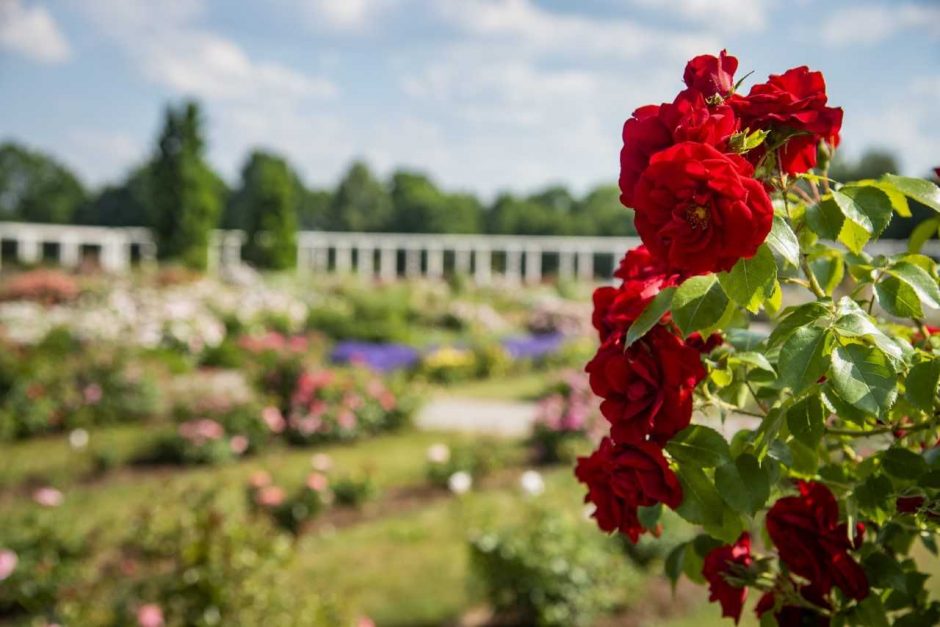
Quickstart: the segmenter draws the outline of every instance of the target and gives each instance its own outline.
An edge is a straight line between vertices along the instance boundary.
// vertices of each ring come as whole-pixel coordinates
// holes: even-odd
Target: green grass
[[[432,392],[437,395],[493,400],[503,400],[526,401],[532,400],[543,394],[545,389],[558,373],[552,372],[530,372],[525,374],[508,377],[493,378],[484,380],[464,382],[433,388]]]

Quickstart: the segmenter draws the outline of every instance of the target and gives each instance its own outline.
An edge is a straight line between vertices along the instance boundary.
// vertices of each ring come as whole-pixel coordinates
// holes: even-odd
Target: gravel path
[[[425,404],[416,419],[416,424],[420,429],[432,431],[451,431],[481,433],[511,437],[519,437],[529,435],[536,411],[536,404],[530,402],[501,400],[451,396],[435,396]],[[718,418],[709,417],[697,412],[692,422],[713,428],[729,439],[738,431],[745,428],[755,428],[759,420],[749,416],[735,415],[731,416],[722,424]]]

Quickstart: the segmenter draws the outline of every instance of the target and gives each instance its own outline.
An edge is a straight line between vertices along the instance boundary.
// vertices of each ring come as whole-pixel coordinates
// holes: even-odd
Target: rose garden
[[[3,265],[0,290],[0,624],[21,625],[722,625],[918,627],[940,623],[940,357],[938,262],[924,251],[940,227],[940,190],[933,181],[890,174],[863,180],[836,180],[829,171],[841,139],[843,109],[828,100],[823,73],[799,66],[760,80],[737,76],[739,60],[724,51],[691,59],[673,101],[638,108],[624,123],[618,197],[642,244],[626,251],[603,285],[554,279],[550,268],[529,285],[475,284],[459,272],[425,280],[279,272],[216,275],[165,262],[116,276],[93,270]],[[924,213],[898,255],[873,252],[889,225]],[[244,250],[256,260],[278,255],[258,236]],[[254,230],[277,231],[276,220]]]

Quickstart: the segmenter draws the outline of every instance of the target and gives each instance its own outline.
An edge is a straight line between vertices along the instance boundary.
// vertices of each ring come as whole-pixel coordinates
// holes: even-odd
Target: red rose
[[[684,142],[655,154],[637,184],[634,201],[636,229],[652,254],[675,270],[689,274],[699,274],[730,270],[739,259],[753,256],[770,231],[773,209],[770,199],[761,183],[752,178],[753,168],[747,161],[736,155],[727,155],[704,143]]]
[[[645,246],[640,246],[627,252],[614,275],[623,280],[619,287],[606,286],[596,289],[593,296],[594,304],[592,323],[599,333],[601,342],[613,333],[625,330],[642,312],[649,303],[663,288],[677,284],[680,277],[674,273],[670,274],[654,261]]]
[[[637,508],[643,506],[651,506],[662,503],[672,508],[678,507],[682,500],[682,488],[676,476],[669,468],[668,464],[659,447],[649,442],[616,445],[608,438],[604,438],[597,449],[588,457],[579,457],[575,471],[576,477],[589,488],[584,502],[590,502],[597,506],[593,516],[602,530],[607,532],[620,531],[636,543],[642,533],[648,531],[639,522]]]
[[[693,58],[686,66],[684,73],[684,82],[690,88],[698,90],[707,98],[717,95],[724,97],[728,96],[734,87],[734,75],[738,66],[738,60],[733,56],[727,55],[726,51],[722,50],[717,58],[712,55],[703,55]]]
[[[849,555],[848,551],[861,545],[864,529],[860,522],[857,526],[855,544],[849,542],[847,525],[839,522],[838,505],[831,491],[822,483],[797,481],[799,496],[780,498],[767,513],[766,520],[768,534],[778,549],[781,559],[793,573],[807,579],[814,588],[824,595],[828,594],[833,585],[838,586],[845,595],[860,600],[869,594],[868,580],[860,565]]]
[[[781,167],[789,174],[799,174],[815,167],[817,160],[817,148],[820,141],[825,141],[834,147],[838,146],[843,114],[842,108],[828,107],[825,82],[821,72],[812,72],[805,65],[789,70],[781,75],[771,75],[766,83],[754,85],[746,97],[734,95],[728,102],[740,119],[743,128],[767,130],[782,137],[769,139],[775,141],[790,134],[794,134],[779,151]],[[763,156],[764,150],[759,148],[748,153],[748,157],[756,162]]]
[[[729,106],[722,105],[713,107],[708,106],[701,92],[689,89],[681,92],[673,102],[660,105],[650,105],[637,109],[625,123],[623,130],[623,147],[620,154],[621,168],[619,182],[622,203],[628,207],[634,207],[635,185],[654,154],[679,142],[690,141],[705,143],[725,149],[728,138],[739,128],[733,111]]]
[[[828,610],[831,606],[824,596],[811,586],[803,586],[797,592],[802,599],[792,599],[789,604],[785,598],[778,599],[774,590],[766,592],[760,599],[754,610],[759,618],[766,612],[772,612],[777,622],[778,627],[830,627],[830,620],[828,616],[806,605],[807,602],[820,608]],[[791,581],[789,584],[792,589],[796,587]],[[790,591],[791,596],[796,593]]]
[[[736,624],[739,622],[744,602],[747,596],[748,587],[731,584],[725,577],[736,575],[735,569],[745,569],[749,567],[753,560],[750,553],[751,543],[749,533],[743,532],[735,544],[718,547],[714,549],[704,558],[703,575],[708,582],[710,591],[709,601],[718,601],[722,608],[722,616],[734,618]]]
[[[647,437],[656,442],[663,443],[687,426],[691,421],[693,389],[706,375],[700,359],[700,353],[662,325],[656,325],[647,334],[624,351],[621,334],[609,337],[586,367],[593,392],[602,399],[601,412],[611,424],[611,436],[617,443],[644,441]]]
[[[899,513],[914,514],[918,512],[925,502],[925,497],[916,495],[912,496],[907,496],[897,497],[896,502],[896,508]]]

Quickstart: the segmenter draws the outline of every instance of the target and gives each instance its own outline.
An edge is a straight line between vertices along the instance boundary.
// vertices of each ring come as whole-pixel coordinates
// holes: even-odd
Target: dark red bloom
[[[654,154],[679,142],[694,141],[713,145],[723,150],[727,147],[727,140],[739,128],[733,111],[729,106],[723,105],[709,107],[702,93],[696,90],[688,89],[679,94],[673,102],[660,105],[650,105],[637,109],[623,127],[623,147],[620,154],[621,168],[619,182],[622,203],[628,207],[634,207],[634,197],[636,184]]]
[[[722,608],[722,616],[734,618],[736,624],[739,622],[744,603],[747,597],[747,586],[732,585],[725,577],[735,576],[734,568],[747,569],[752,563],[750,534],[743,532],[735,544],[718,547],[714,549],[704,558],[703,575],[708,582],[710,591],[709,601],[718,601]]]
[[[813,588],[826,596],[834,585],[839,587],[845,595],[855,599],[862,599],[869,594],[869,583],[861,566],[849,555],[849,551],[860,547],[865,528],[861,523],[857,524],[854,544],[850,541],[847,525],[839,522],[839,514],[837,502],[831,491],[822,483],[797,481],[799,495],[779,499],[771,508],[766,517],[767,530],[779,552],[780,558],[789,568],[791,572],[808,580]]]
[[[770,231],[773,215],[772,203],[762,184],[753,178],[753,167],[741,157],[722,153],[708,144],[684,142],[655,154],[637,184],[634,202],[636,228],[651,254],[673,270],[689,274],[701,274],[729,270],[739,259],[753,256]]]
[[[596,289],[593,296],[594,306],[592,321],[602,341],[612,334],[626,329],[642,312],[649,303],[663,288],[677,284],[680,278],[678,274],[668,272],[652,258],[645,246],[642,245],[627,252],[613,276],[623,279],[620,287],[606,286]]]
[[[827,106],[826,86],[822,73],[810,71],[805,65],[787,71],[781,75],[771,75],[766,83],[754,85],[746,97],[735,95],[727,101],[740,119],[742,128],[771,131],[774,135],[770,140],[775,141],[793,135],[779,151],[781,167],[789,174],[799,174],[815,167],[817,160],[817,148],[820,141],[824,141],[834,147],[838,146],[843,114],[842,109]],[[765,149],[761,147],[748,153],[748,157],[756,161],[763,156]]]
[[[686,343],[703,354],[709,353],[724,342],[724,338],[720,333],[716,332],[711,334],[706,338],[702,338],[701,334],[695,332],[686,339]]]
[[[914,496],[904,496],[896,498],[896,508],[899,513],[914,514],[925,504],[925,496]]]
[[[755,608],[756,615],[760,617],[767,612],[774,612],[778,627],[830,627],[830,620],[828,616],[807,606],[797,604],[796,598],[790,605],[783,599],[778,608],[776,591],[771,590],[762,595]],[[797,592],[807,601],[820,608],[830,609],[830,605],[824,596],[810,586],[804,586]]]
[[[671,508],[677,508],[682,502],[682,488],[676,476],[669,467],[659,447],[649,442],[616,445],[608,438],[604,438],[597,449],[588,457],[579,457],[575,471],[576,477],[589,488],[584,502],[590,502],[597,506],[593,516],[602,530],[608,532],[619,531],[628,536],[635,544],[641,534],[649,530],[643,527],[638,518],[638,507],[651,506],[662,503]]]
[[[691,419],[693,389],[706,375],[697,349],[688,345],[663,325],[656,325],[642,338],[624,350],[621,335],[611,336],[602,344],[595,356],[586,366],[592,391],[602,399],[601,412],[611,424],[611,437],[618,443],[644,441],[647,437],[662,444],[688,425]]]
[[[738,61],[736,57],[728,55],[723,49],[717,57],[710,55],[701,55],[694,58],[687,63],[684,73],[684,82],[688,87],[699,91],[707,98],[718,95],[724,98],[730,94],[734,87],[734,75],[738,66]]]

